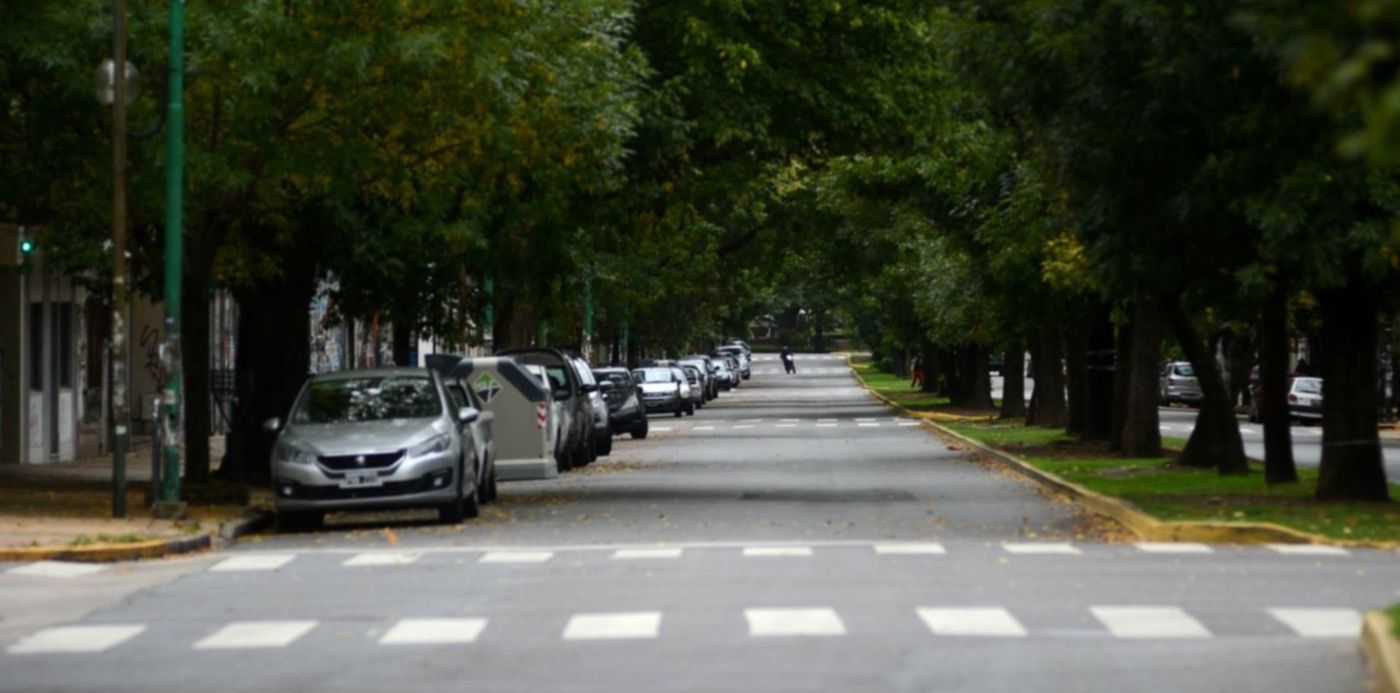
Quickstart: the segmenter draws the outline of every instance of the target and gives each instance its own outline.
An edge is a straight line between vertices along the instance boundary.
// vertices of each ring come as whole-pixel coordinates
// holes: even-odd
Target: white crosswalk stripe
[[[72,578],[94,574],[104,570],[103,566],[84,563],[53,561],[37,561],[6,570],[6,574],[37,577]]]
[[[745,557],[809,557],[813,555],[812,551],[810,547],[747,547],[742,550]]]
[[[1201,623],[1177,607],[1146,607],[1094,606],[1089,610],[1115,637],[1135,639],[1148,638],[1207,638],[1212,635]]]
[[[1208,554],[1213,553],[1213,549],[1204,544],[1183,542],[1179,543],[1167,542],[1139,542],[1134,545],[1143,553],[1166,554]]]
[[[832,608],[783,608],[781,609],[746,609],[745,614],[751,636],[758,637],[831,636],[840,636],[846,633],[843,622]]]
[[[480,559],[479,563],[501,563],[505,564],[516,563],[541,563],[549,560],[553,556],[553,552],[543,551],[494,551],[484,554]]]
[[[420,558],[422,554],[395,552],[367,552],[355,556],[345,561],[342,565],[348,567],[371,566],[406,565],[414,563]]]
[[[947,550],[941,544],[931,543],[889,543],[887,544],[875,544],[874,549],[878,555],[945,555]]]
[[[1345,556],[1350,554],[1345,548],[1322,545],[1298,544],[1270,544],[1266,546],[1271,550],[1283,555],[1302,556]]]
[[[682,549],[678,548],[659,548],[655,549],[619,549],[612,555],[612,559],[623,560],[662,559],[669,559],[680,558],[682,554]]]
[[[1343,609],[1311,608],[1272,608],[1267,610],[1273,617],[1286,625],[1298,635],[1307,638],[1356,638],[1361,634],[1363,620],[1361,615],[1357,610]]]
[[[1002,547],[1006,552],[1021,555],[1080,555],[1081,551],[1072,545],[1065,543],[1005,543]]]
[[[487,620],[479,618],[417,618],[400,620],[378,641],[382,645],[433,645],[467,643],[475,642],[487,625]]]
[[[313,620],[293,620],[289,621],[248,621],[231,623],[193,644],[194,649],[226,649],[279,648],[289,645],[313,629],[318,623]]]
[[[561,637],[567,640],[617,639],[653,639],[657,637],[661,620],[660,612],[645,612],[585,614],[574,615],[570,619]]]
[[[295,554],[252,554],[254,555],[233,556],[211,567],[210,570],[216,572],[261,571],[276,570],[288,564],[295,558]]]
[[[1027,632],[1020,622],[1004,608],[980,608],[960,607],[958,608],[921,608],[917,610],[918,615],[935,635],[946,636],[1000,637],[1026,637]]]
[[[6,652],[10,654],[89,653],[101,652],[117,646],[137,636],[145,630],[145,625],[93,625],[91,626],[68,626],[44,629],[21,639],[7,648]]]

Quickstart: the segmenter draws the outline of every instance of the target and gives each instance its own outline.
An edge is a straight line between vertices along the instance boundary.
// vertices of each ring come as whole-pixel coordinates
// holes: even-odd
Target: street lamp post
[[[126,159],[128,87],[126,32],[126,0],[115,0],[114,51],[111,73],[113,160],[113,213],[112,224],[113,246],[113,303],[111,357],[112,361],[111,392],[113,475],[113,516],[119,518],[126,517],[125,489],[126,481],[125,456],[128,434],[126,318],[129,295],[126,255],[127,242],[125,173]]]
[[[180,330],[183,245],[182,241],[184,144],[183,139],[183,71],[184,43],[183,20],[184,0],[171,0],[169,19],[166,194],[164,283],[165,337],[162,352],[166,381],[162,396],[163,413],[161,422],[162,458],[163,464],[160,503],[154,508],[156,516],[181,516],[184,512],[183,504],[179,502],[181,476],[180,445],[182,437],[182,392]]]

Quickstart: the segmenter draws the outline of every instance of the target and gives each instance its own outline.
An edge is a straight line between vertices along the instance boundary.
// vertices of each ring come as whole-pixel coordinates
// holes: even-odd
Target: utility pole
[[[593,303],[592,280],[591,276],[584,280],[585,305],[584,303],[582,350],[584,358],[591,363],[593,361],[591,352],[593,336]]]
[[[113,516],[120,519],[126,516],[125,490],[126,482],[125,456],[128,432],[128,389],[126,325],[129,294],[127,275],[126,248],[127,244],[125,179],[127,130],[126,27],[126,0],[115,0],[114,53],[112,76],[113,96],[113,215],[112,224],[113,246],[113,304],[111,349],[112,367],[111,405],[113,429]]]
[[[166,193],[164,287],[165,331],[162,352],[167,379],[162,394],[163,415],[160,423],[162,438],[162,484],[160,502],[155,509],[157,517],[182,516],[185,510],[179,501],[181,478],[181,451],[183,411],[181,337],[183,234],[183,171],[184,161],[183,114],[184,0],[171,0],[169,18]]]

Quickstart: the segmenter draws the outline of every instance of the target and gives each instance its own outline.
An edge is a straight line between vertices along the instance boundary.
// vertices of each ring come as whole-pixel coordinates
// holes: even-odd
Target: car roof
[[[431,377],[432,372],[429,368],[407,367],[381,367],[379,368],[358,369],[321,373],[314,376],[316,380],[333,380],[370,377],[405,376]]]

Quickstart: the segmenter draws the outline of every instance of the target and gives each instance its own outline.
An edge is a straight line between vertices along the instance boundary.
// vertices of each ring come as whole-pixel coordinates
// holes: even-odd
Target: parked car
[[[493,470],[491,495],[494,499],[494,481],[541,479],[556,477],[560,471],[556,445],[564,413],[563,406],[553,401],[544,367],[520,364],[510,357],[465,358],[457,356],[428,355],[427,365],[437,371],[449,384],[450,392],[454,382],[463,386],[478,408],[494,415],[489,467]]]
[[[732,345],[718,347],[717,352],[733,354],[737,360],[737,370],[745,381],[751,378],[750,359],[749,354],[745,351],[743,347]]]
[[[691,401],[696,409],[703,408],[706,401],[705,392],[705,383],[701,370],[693,365],[685,364],[678,367],[685,376],[691,391]]]
[[[732,352],[726,352],[716,351],[712,356],[717,359],[725,361],[732,376],[731,381],[731,387],[736,388],[740,386],[742,378],[741,373],[738,356]]]
[[[738,379],[734,372],[731,369],[728,360],[721,358],[715,358],[712,362],[715,369],[716,386],[723,391],[729,391],[735,387]]]
[[[593,424],[591,458],[595,459],[610,455],[612,443],[612,435],[607,404],[604,395],[604,388],[611,389],[611,384],[600,385],[594,377],[589,364],[582,358],[575,356],[571,360],[581,380],[589,388],[587,393],[591,406]]]
[[[678,362],[682,365],[695,366],[702,373],[704,401],[711,401],[718,397],[719,388],[715,374],[713,359],[705,355],[695,354],[682,357]]]
[[[319,374],[308,379],[297,396],[285,422],[275,417],[264,422],[263,429],[276,433],[271,464],[277,528],[287,530],[320,526],[327,511],[422,507],[437,507],[441,521],[455,522],[478,515],[485,486],[484,465],[478,454],[472,426],[482,414],[472,406],[455,407],[438,373],[426,368],[383,368]]]
[[[481,413],[471,425],[471,440],[475,448],[477,459],[481,460],[483,489],[480,501],[484,504],[494,501],[497,496],[497,471],[495,465],[495,429],[496,421],[495,412],[489,411],[476,392],[466,386],[460,379],[445,377],[444,382],[455,411],[465,406],[475,409]]]
[[[1290,418],[1305,422],[1320,421],[1322,417],[1323,397],[1323,381],[1320,377],[1290,377],[1287,399]],[[1256,382],[1253,386],[1249,414],[1250,421],[1259,422],[1263,419],[1259,409],[1260,387]]]
[[[1198,406],[1202,398],[1202,392],[1193,367],[1189,362],[1170,362],[1163,367],[1160,379],[1160,401],[1162,405],[1168,406],[1179,402]]]
[[[659,412],[670,412],[680,418],[688,409],[693,409],[687,384],[683,376],[679,375],[673,367],[644,367],[632,371],[633,378],[639,383],[643,393],[643,401],[648,414]]]
[[[752,355],[752,348],[746,341],[736,338],[731,338],[724,341],[724,346],[736,346],[742,349],[745,354]]]
[[[629,433],[635,439],[646,439],[648,432],[648,418],[641,388],[626,369],[618,367],[594,369],[593,374],[600,383],[608,383],[612,385],[605,394],[609,415],[612,434]]]
[[[513,357],[519,363],[543,367],[555,402],[561,405],[562,417],[567,426],[560,429],[562,437],[558,444],[560,470],[583,466],[594,459],[593,449],[594,413],[593,403],[589,396],[590,389],[596,389],[596,384],[590,385],[583,382],[576,368],[567,355],[555,349],[540,347],[531,347],[504,350],[497,355]]]
[[[695,386],[691,383],[693,382],[683,367],[674,365],[669,368],[678,380],[682,396],[686,401],[686,406],[684,410],[684,415],[693,416],[697,408],[695,401]]]

